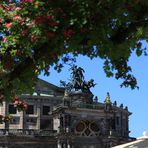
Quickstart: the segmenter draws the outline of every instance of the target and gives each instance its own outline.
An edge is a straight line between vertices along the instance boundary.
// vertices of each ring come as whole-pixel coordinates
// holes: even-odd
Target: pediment
[[[57,96],[62,95],[63,97],[64,92],[64,88],[59,87],[48,82],[41,79],[38,79],[37,83],[35,87],[35,91],[38,95],[43,94],[52,95],[56,96],[59,95]]]

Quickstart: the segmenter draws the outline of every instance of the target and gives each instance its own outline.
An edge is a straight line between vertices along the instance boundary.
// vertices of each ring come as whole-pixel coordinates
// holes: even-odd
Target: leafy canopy
[[[51,65],[55,65],[55,70],[60,71],[64,63],[74,61],[74,57],[78,55],[79,54],[85,55],[91,58],[98,57],[104,60],[104,71],[108,77],[114,76],[117,79],[122,79],[123,83],[120,85],[126,87],[130,86],[133,89],[137,87],[137,81],[131,72],[131,68],[128,64],[128,60],[132,52],[136,51],[137,56],[141,56],[143,53],[146,54],[145,49],[141,49],[142,45],[141,40],[148,40],[148,1],[146,0],[88,0],[20,0],[19,2],[14,0],[1,0],[0,9],[0,94],[5,97],[12,96],[15,94],[20,94],[24,91],[31,89],[41,71],[44,71],[45,75],[49,75]],[[73,57],[69,56],[70,52],[73,56]]]

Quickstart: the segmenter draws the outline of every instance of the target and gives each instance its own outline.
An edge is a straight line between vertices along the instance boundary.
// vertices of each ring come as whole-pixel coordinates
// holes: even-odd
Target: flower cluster
[[[28,108],[28,104],[27,104],[15,97],[15,100],[14,98],[13,103],[14,107],[16,107],[18,111],[24,111]]]
[[[6,116],[0,115],[0,123],[9,122],[11,120],[11,116],[9,115]]]
[[[70,29],[69,29],[65,31],[64,31],[63,35],[66,37],[70,37],[75,33],[74,30]]]
[[[73,58],[65,58],[63,62],[61,59],[68,53],[73,53],[75,57],[81,54],[92,59],[98,57],[105,61],[108,60],[107,64],[104,63],[103,68],[108,78],[113,76],[117,79],[125,80],[124,86],[130,86],[134,87],[137,83],[133,78],[126,80],[126,79],[131,71],[129,65],[123,65],[125,60],[127,64],[131,55],[135,50],[138,57],[143,53],[146,54],[144,49],[141,49],[142,45],[141,40],[147,40],[146,30],[147,16],[147,8],[146,1],[135,0],[132,4],[131,1],[116,1],[100,2],[84,0],[79,1],[71,0],[63,1],[43,0],[0,0],[0,47],[1,51],[0,56],[1,62],[0,71],[0,75],[3,79],[1,83],[1,88],[3,95],[9,96],[9,99],[13,94],[13,92],[19,93],[20,92],[30,90],[33,88],[34,82],[40,73],[45,69],[45,74],[49,74],[47,66],[52,66],[53,64],[55,69],[59,72],[65,63],[70,62],[74,62]],[[16,107],[20,109],[25,108],[23,104],[18,101],[19,103],[14,103]],[[27,83],[30,87],[26,87],[26,83]],[[114,8],[115,12],[111,12]],[[57,53],[54,57],[53,53]]]

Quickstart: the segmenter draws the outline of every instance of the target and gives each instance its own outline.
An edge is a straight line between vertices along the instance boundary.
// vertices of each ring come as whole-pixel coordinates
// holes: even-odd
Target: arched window
[[[85,136],[89,137],[90,136],[95,136],[99,135],[99,130],[100,132],[99,126],[93,121],[83,120],[79,122],[75,127],[75,132],[76,134],[81,136]]]

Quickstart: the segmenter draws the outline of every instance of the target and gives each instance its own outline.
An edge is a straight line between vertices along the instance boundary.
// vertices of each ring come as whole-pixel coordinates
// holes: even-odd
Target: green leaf
[[[136,54],[138,57],[141,56],[142,52],[139,48],[138,49],[137,47]]]

